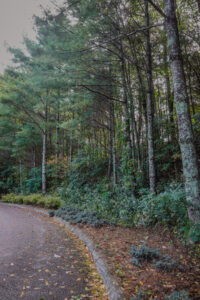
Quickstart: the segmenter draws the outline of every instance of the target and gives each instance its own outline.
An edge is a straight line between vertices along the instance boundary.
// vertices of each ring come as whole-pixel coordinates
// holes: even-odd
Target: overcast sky
[[[11,55],[7,52],[6,48],[9,44],[9,46],[17,48],[22,47],[23,36],[26,35],[30,38],[34,38],[33,21],[32,17],[34,14],[39,15],[41,10],[40,5],[44,7],[52,7],[51,0],[0,0],[0,73],[2,73],[4,69],[11,61]],[[58,2],[62,3],[63,1],[59,0]]]

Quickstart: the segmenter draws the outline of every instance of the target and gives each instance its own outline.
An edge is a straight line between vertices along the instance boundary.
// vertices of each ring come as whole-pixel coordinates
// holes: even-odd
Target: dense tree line
[[[151,193],[160,193],[165,185],[175,182],[184,182],[190,220],[195,223],[199,221],[200,199],[199,160],[200,150],[200,37],[199,2],[194,0],[165,0],[161,1],[149,0],[136,1],[124,0],[69,0],[57,9],[56,14],[44,9],[43,17],[35,17],[35,25],[37,32],[37,41],[32,41],[25,37],[26,53],[19,49],[10,49],[15,66],[7,69],[0,79],[0,101],[1,105],[0,128],[1,168],[0,172],[2,193],[12,190],[19,192],[51,191],[62,185],[68,185],[70,176],[76,172],[91,172],[91,178],[81,182],[80,186],[88,184],[87,180],[94,183],[103,180],[111,187],[125,187],[137,198],[143,188],[149,189]]]

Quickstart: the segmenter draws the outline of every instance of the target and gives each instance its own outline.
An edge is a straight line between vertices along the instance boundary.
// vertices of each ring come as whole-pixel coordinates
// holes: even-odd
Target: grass
[[[62,205],[62,201],[59,197],[55,196],[51,196],[39,194],[23,195],[17,195],[13,193],[10,194],[4,195],[3,195],[0,201],[3,202],[7,203],[20,204],[37,206],[52,209],[57,209],[61,207]]]

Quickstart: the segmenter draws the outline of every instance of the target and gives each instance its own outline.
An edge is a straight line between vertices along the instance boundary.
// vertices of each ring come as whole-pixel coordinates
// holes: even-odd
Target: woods
[[[146,0],[140,1],[120,0],[68,0],[65,4],[56,7],[56,13],[44,8],[42,17],[34,16],[37,40],[24,39],[26,50],[10,48],[14,63],[12,67],[8,67],[0,78],[0,104],[1,108],[0,123],[0,186],[2,194],[13,192],[17,194],[47,193],[59,195],[66,203],[95,211],[101,216],[116,222],[126,224],[152,224],[159,223],[169,226],[176,226],[189,237],[196,241],[200,240],[200,188],[199,167],[200,145],[200,27],[199,2],[194,0],[166,0],[160,1]]]

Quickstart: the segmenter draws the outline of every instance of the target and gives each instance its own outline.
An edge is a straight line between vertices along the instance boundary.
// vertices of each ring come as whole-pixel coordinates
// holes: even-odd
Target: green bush
[[[147,225],[159,223],[164,225],[168,227],[180,225],[179,226],[185,225],[188,221],[187,210],[187,204],[184,190],[180,184],[177,188],[168,188],[163,192],[157,195],[153,194],[145,194],[139,199],[138,206],[138,221],[143,224]]]
[[[98,217],[98,215],[94,212],[87,211],[80,209],[76,207],[72,207],[66,206],[68,207],[63,207],[58,210],[57,209],[56,216],[63,218],[65,220],[74,224],[80,223],[85,224],[89,224],[87,225],[98,227],[102,226],[106,224],[106,221]]]
[[[143,245],[139,247],[131,246],[130,253],[132,257],[132,258],[131,262],[138,267],[141,267],[141,263],[146,261],[147,262],[153,262],[155,267],[160,270],[164,271],[171,272],[175,270],[183,271],[183,267],[180,264],[180,263],[174,260],[169,256],[168,255],[162,256],[160,251],[157,249],[153,247],[152,248],[148,248],[144,243]]]
[[[1,202],[12,203],[17,204],[34,205],[42,207],[54,209],[59,209],[57,208],[61,207],[62,203],[61,199],[58,197],[48,196],[44,196],[40,194],[24,195],[18,195],[11,193],[12,194],[3,195],[1,199]]]
[[[161,256],[161,254],[159,250],[154,248],[148,248],[145,244],[140,247],[131,246],[130,253],[133,258],[132,261],[133,264],[139,267],[140,267],[140,263],[144,262],[145,261],[151,261],[155,259],[159,259]]]
[[[171,294],[171,295],[165,297],[166,300],[190,300],[189,295],[186,291],[183,290],[179,292],[176,291]]]
[[[166,296],[165,295],[165,299],[168,300],[190,300],[189,295],[186,291],[183,290],[179,292],[176,291],[171,294],[172,295]],[[131,300],[147,300],[149,299],[149,295],[142,290],[140,290],[137,296],[131,298]],[[155,299],[157,299],[156,297]],[[154,300],[153,298],[152,300]]]
[[[89,210],[97,212],[100,217],[108,220],[115,223],[122,224],[133,224],[134,220],[134,214],[136,211],[136,200],[132,192],[124,187],[118,186],[114,188],[110,186],[107,183],[104,182],[97,184],[93,187],[88,185],[84,185],[84,186],[80,188],[69,185],[68,187],[64,188],[60,188],[58,192],[61,198],[67,205],[72,206],[77,206],[85,210]]]

